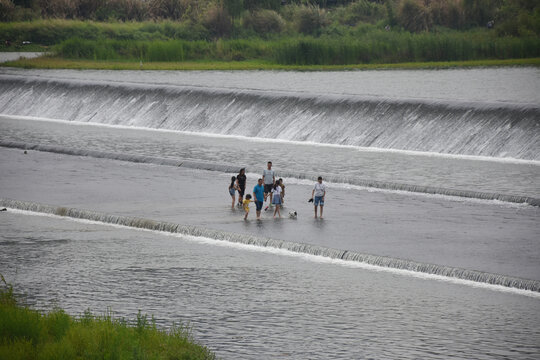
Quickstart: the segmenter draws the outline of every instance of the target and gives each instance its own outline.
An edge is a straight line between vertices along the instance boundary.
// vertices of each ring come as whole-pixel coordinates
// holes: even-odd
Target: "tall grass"
[[[509,37],[501,38],[482,35],[474,37],[469,34],[456,33],[444,34],[434,34],[428,33],[418,34],[375,31],[358,38],[347,37],[339,39],[325,38],[314,38],[292,39],[281,41],[273,48],[274,61],[280,64],[311,65],[334,65],[372,63],[424,62],[441,61],[463,61],[467,60],[524,58],[540,56],[540,39],[536,37],[518,38]]]
[[[74,318],[60,309],[44,314],[17,304],[11,286],[1,277],[3,283],[0,288],[0,359],[16,360],[21,359],[152,359],[214,359],[215,357],[208,349],[193,342],[189,329],[180,326],[174,326],[168,331],[158,329],[153,320],[140,313],[134,321],[126,321],[122,319],[115,319],[110,312],[102,316],[96,316],[88,311],[79,318]]]
[[[67,59],[110,60],[139,60],[156,62],[202,60],[210,60],[215,59],[229,61],[234,60],[257,59],[269,56],[268,47],[265,42],[258,40],[235,40],[210,42],[202,41],[186,41],[182,40],[154,41],[114,40],[109,39],[97,40],[89,40],[76,38],[64,41],[53,49],[57,55]]]

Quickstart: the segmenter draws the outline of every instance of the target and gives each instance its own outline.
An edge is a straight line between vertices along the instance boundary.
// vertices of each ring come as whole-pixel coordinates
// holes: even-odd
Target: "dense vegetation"
[[[188,329],[176,326],[167,331],[157,329],[155,323],[139,313],[136,320],[132,322],[121,319],[115,319],[110,313],[98,317],[87,311],[81,318],[75,318],[58,309],[45,314],[18,304],[13,293],[13,288],[0,276],[3,283],[0,287],[0,359],[18,360],[45,359],[192,359],[214,359],[215,357],[208,349],[192,342]]]
[[[432,61],[459,61],[487,59],[531,58],[540,56],[540,0],[310,0],[285,1],[279,0],[0,0],[0,13],[4,22],[0,24],[0,39],[4,40],[3,48],[20,49],[23,41],[50,47],[55,54],[66,59],[76,59],[116,61],[188,61],[213,60],[228,61],[256,60],[269,63],[302,65],[319,64],[357,64]]]

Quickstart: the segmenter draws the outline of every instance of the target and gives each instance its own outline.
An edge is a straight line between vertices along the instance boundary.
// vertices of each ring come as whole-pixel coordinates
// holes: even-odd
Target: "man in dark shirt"
[[[240,169],[239,173],[236,177],[239,191],[238,206],[241,207],[243,203],[243,198],[245,191],[246,181],[245,168],[241,168],[243,169]]]

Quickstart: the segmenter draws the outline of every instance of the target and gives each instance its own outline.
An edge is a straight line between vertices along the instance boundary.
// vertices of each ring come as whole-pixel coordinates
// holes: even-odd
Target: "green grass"
[[[269,62],[255,60],[241,61],[195,61],[173,62],[142,62],[142,67],[140,61],[105,61],[83,60],[72,60],[46,56],[38,58],[17,60],[0,64],[0,66],[8,67],[54,69],[85,69],[108,70],[289,70],[293,71],[356,70],[395,69],[438,69],[464,67],[532,66],[540,67],[540,58],[514,59],[496,59],[461,61],[429,62],[412,62],[385,64],[326,65],[282,65]]]
[[[360,37],[324,38],[308,38],[285,40],[279,43],[273,50],[273,55],[276,62],[282,64],[313,65],[331,64],[336,65],[382,63],[417,62],[462,61],[472,60],[493,59],[529,58],[540,56],[540,39],[535,37],[525,38],[518,38],[508,37],[498,38],[486,33],[475,33],[467,34],[454,32],[443,34],[413,34],[405,32],[388,32],[375,30]]]
[[[62,42],[53,48],[57,56],[69,59],[106,60],[184,61],[189,60],[270,60],[276,63],[286,65],[335,65],[429,61],[451,61],[489,59],[527,58],[540,56],[540,39],[535,37],[497,37],[485,32],[466,34],[455,32],[439,34],[413,34],[405,32],[389,32],[373,29],[369,32],[357,37],[319,38],[303,37],[269,41],[258,39],[238,39],[210,41],[162,40],[150,41],[146,40],[92,39],[71,38]]]
[[[153,321],[139,312],[137,319],[130,321],[114,318],[110,312],[98,317],[87,311],[82,317],[75,318],[58,309],[47,313],[42,313],[18,304],[14,297],[12,287],[1,277],[3,283],[0,289],[0,359],[16,360],[21,359],[111,359],[216,359],[208,349],[193,342],[189,329],[181,326],[174,326],[168,331],[158,329]]]
[[[540,57],[540,38],[535,36],[499,37],[495,32],[484,29],[473,29],[466,31],[443,29],[432,32],[413,33],[398,30],[386,31],[377,25],[367,24],[347,28],[347,32],[333,34],[330,30],[320,37],[312,37],[291,33],[286,33],[267,39],[253,36],[213,40],[202,30],[193,24],[164,21],[151,22],[104,23],[88,21],[64,20],[40,20],[30,22],[0,23],[0,39],[10,39],[13,45],[8,47],[0,43],[0,51],[22,48],[22,41],[31,41],[33,46],[48,46],[56,56],[66,59],[162,62],[205,61],[238,61],[251,60],[286,65],[340,65],[480,60],[487,59],[511,59]]]
[[[468,37],[458,33],[444,34],[417,34],[374,31],[359,38],[346,37],[342,38],[316,38],[306,37],[285,39],[277,41],[265,41],[258,39],[243,39],[219,40],[214,42],[202,41],[169,40],[165,41],[143,41],[110,39],[90,40],[75,38],[64,41],[53,48],[54,55],[67,59],[102,60],[137,60],[161,62],[196,61],[204,60],[231,61],[251,60],[266,61],[282,65],[341,65],[385,63],[453,61],[530,58],[540,56],[540,38],[514,38],[510,37],[498,38],[484,34]]]

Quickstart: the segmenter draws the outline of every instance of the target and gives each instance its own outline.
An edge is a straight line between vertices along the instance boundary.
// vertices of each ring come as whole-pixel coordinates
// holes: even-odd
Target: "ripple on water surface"
[[[29,302],[39,308],[51,308],[54,303],[77,315],[89,307],[98,313],[110,306],[120,316],[133,318],[139,309],[154,314],[160,325],[169,326],[174,321],[190,322],[196,338],[225,359],[308,358],[461,358],[534,358],[539,356],[540,303],[538,299],[488,290],[310,261],[304,258],[242,250],[217,243],[38,216],[3,213],[0,225],[0,272],[16,285],[16,289],[27,293]]]

